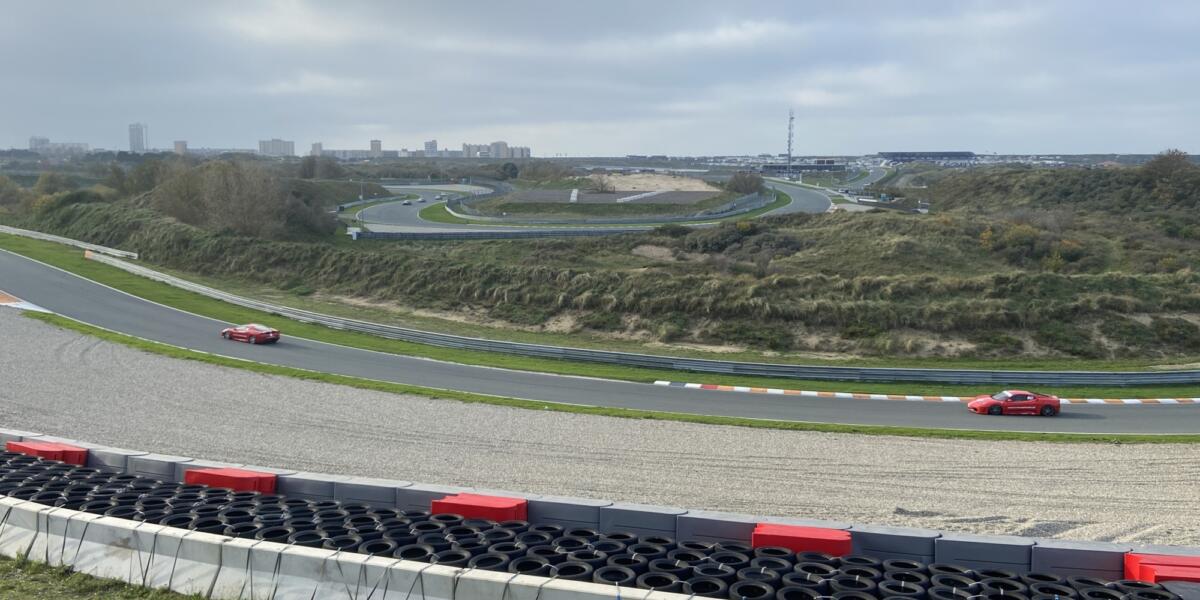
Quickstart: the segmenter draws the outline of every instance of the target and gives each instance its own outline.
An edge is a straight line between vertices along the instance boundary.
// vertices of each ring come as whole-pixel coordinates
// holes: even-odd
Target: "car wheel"
[[[222,334],[221,334],[224,339],[229,340],[230,338],[230,334],[227,332],[222,332]]]
[[[1057,410],[1053,406],[1049,405],[1046,405],[1041,408],[1040,415],[1048,417],[1057,415]]]
[[[247,340],[250,344],[256,344],[256,337],[254,336],[249,336],[248,335]]]
[[[998,406],[989,407],[988,412],[989,415],[1002,415],[1003,411],[1002,407]]]

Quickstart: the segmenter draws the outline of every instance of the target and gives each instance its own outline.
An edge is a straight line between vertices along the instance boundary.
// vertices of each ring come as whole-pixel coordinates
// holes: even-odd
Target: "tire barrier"
[[[834,381],[885,382],[908,381],[959,384],[989,384],[1002,386],[1011,384],[1132,386],[1154,384],[1183,384],[1200,382],[1200,370],[1112,372],[1056,371],[1004,371],[891,368],[828,367],[697,359],[552,346],[483,339],[429,332],[338,317],[276,305],[242,297],[188,281],[108,256],[85,252],[85,257],[140,276],[235,305],[323,326],[440,347],[503,353],[537,357],[681,371]]]
[[[111,467],[91,468],[13,451],[0,453],[0,495],[88,513],[234,538],[277,542],[350,554],[386,557],[452,567],[600,583],[621,588],[667,591],[732,600],[814,599],[831,596],[838,600],[953,600],[982,597],[992,600],[1041,600],[1055,597],[1076,600],[1181,600],[1158,582],[1071,577],[1045,573],[1022,573],[1000,568],[978,568],[849,554],[848,539],[828,540],[813,528],[761,523],[751,544],[672,539],[656,534],[641,535],[518,520],[499,521],[466,515],[370,506],[366,503],[303,499],[251,490],[243,491],[197,483],[167,482],[126,473]],[[1199,558],[1130,554],[1129,564],[1136,568],[1193,565]],[[504,505],[508,499],[464,494],[446,497],[464,507]],[[833,543],[842,556],[817,550]],[[760,545],[767,538],[784,544]]]

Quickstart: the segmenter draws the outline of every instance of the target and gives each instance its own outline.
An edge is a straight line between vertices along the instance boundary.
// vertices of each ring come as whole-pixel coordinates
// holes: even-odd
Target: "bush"
[[[553,316],[552,312],[539,307],[509,303],[503,303],[492,308],[488,313],[491,317],[507,321],[514,324],[531,326],[544,324],[547,320]]]
[[[1099,327],[1099,332],[1111,341],[1119,343],[1132,349],[1138,349],[1152,345],[1155,341],[1155,333],[1152,328],[1132,319],[1114,315],[1101,321]]]
[[[674,224],[665,224],[655,228],[655,233],[661,235],[673,238],[680,238],[685,236],[692,232],[691,228],[682,225]]]
[[[1071,355],[1086,358],[1098,358],[1105,355],[1087,332],[1078,327],[1062,322],[1052,322],[1044,325],[1038,329],[1034,335],[1036,341],[1046,347]]]
[[[785,351],[794,348],[795,338],[783,328],[756,322],[733,322],[727,321],[721,323],[706,333],[705,337],[711,341],[727,343],[738,343],[753,347],[764,347],[778,351]]]
[[[1151,326],[1155,334],[1162,343],[1177,347],[1181,347],[1193,350],[1200,349],[1200,327],[1184,319],[1173,317],[1157,317],[1152,320]]]
[[[582,317],[579,321],[580,325],[590,329],[602,331],[616,331],[624,329],[624,326],[621,315],[615,312],[605,311],[594,311]]]

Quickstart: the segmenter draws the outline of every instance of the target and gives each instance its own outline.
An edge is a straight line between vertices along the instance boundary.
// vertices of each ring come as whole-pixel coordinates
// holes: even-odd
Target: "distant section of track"
[[[272,346],[254,346],[221,340],[219,332],[226,323],[152,303],[9,252],[0,252],[0,289],[65,316],[122,333],[218,355],[323,372],[430,387],[542,401],[684,413],[809,422],[994,430],[1091,433],[1200,433],[1200,405],[1152,406],[1072,406],[1057,418],[988,418],[969,414],[960,403],[911,403],[867,400],[850,401],[834,398],[810,398],[782,395],[736,395],[723,392],[495,369],[375,352],[291,337],[284,331],[284,341]]]
[[[392,188],[392,190],[419,195],[423,201],[412,201],[408,206],[401,201],[380,204],[363,209],[359,214],[359,219],[373,231],[387,233],[404,233],[408,234],[462,232],[491,232],[536,231],[544,233],[578,233],[582,227],[542,226],[521,226],[486,224],[457,224],[428,221],[420,216],[421,209],[436,203],[435,197],[443,191],[439,190]],[[764,213],[770,216],[800,212],[809,213],[822,213],[828,210],[831,203],[826,195],[813,189],[782,183],[770,182],[770,186],[789,195],[792,201],[786,206]],[[586,227],[587,231],[616,234],[646,231],[658,226],[654,224],[641,225],[599,226]]]

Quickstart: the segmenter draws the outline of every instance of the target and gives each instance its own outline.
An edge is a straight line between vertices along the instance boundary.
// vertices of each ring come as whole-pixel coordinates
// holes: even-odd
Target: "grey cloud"
[[[319,139],[328,147],[365,147],[367,138],[380,137],[388,148],[416,147],[435,136],[445,145],[500,139],[533,147],[538,154],[715,153],[782,151],[787,108],[797,108],[801,153],[863,153],[895,148],[959,148],[1005,152],[1155,151],[1188,143],[1200,134],[1196,113],[1199,5],[1184,1],[1133,5],[1114,1],[992,2],[591,2],[326,3],[296,0],[275,2],[13,4],[0,24],[0,65],[8,84],[0,98],[0,146],[23,146],[30,134],[120,149],[128,122],[148,121],[155,146],[186,138],[194,146],[253,147],[258,139],[277,136],[296,140],[298,150]]]

